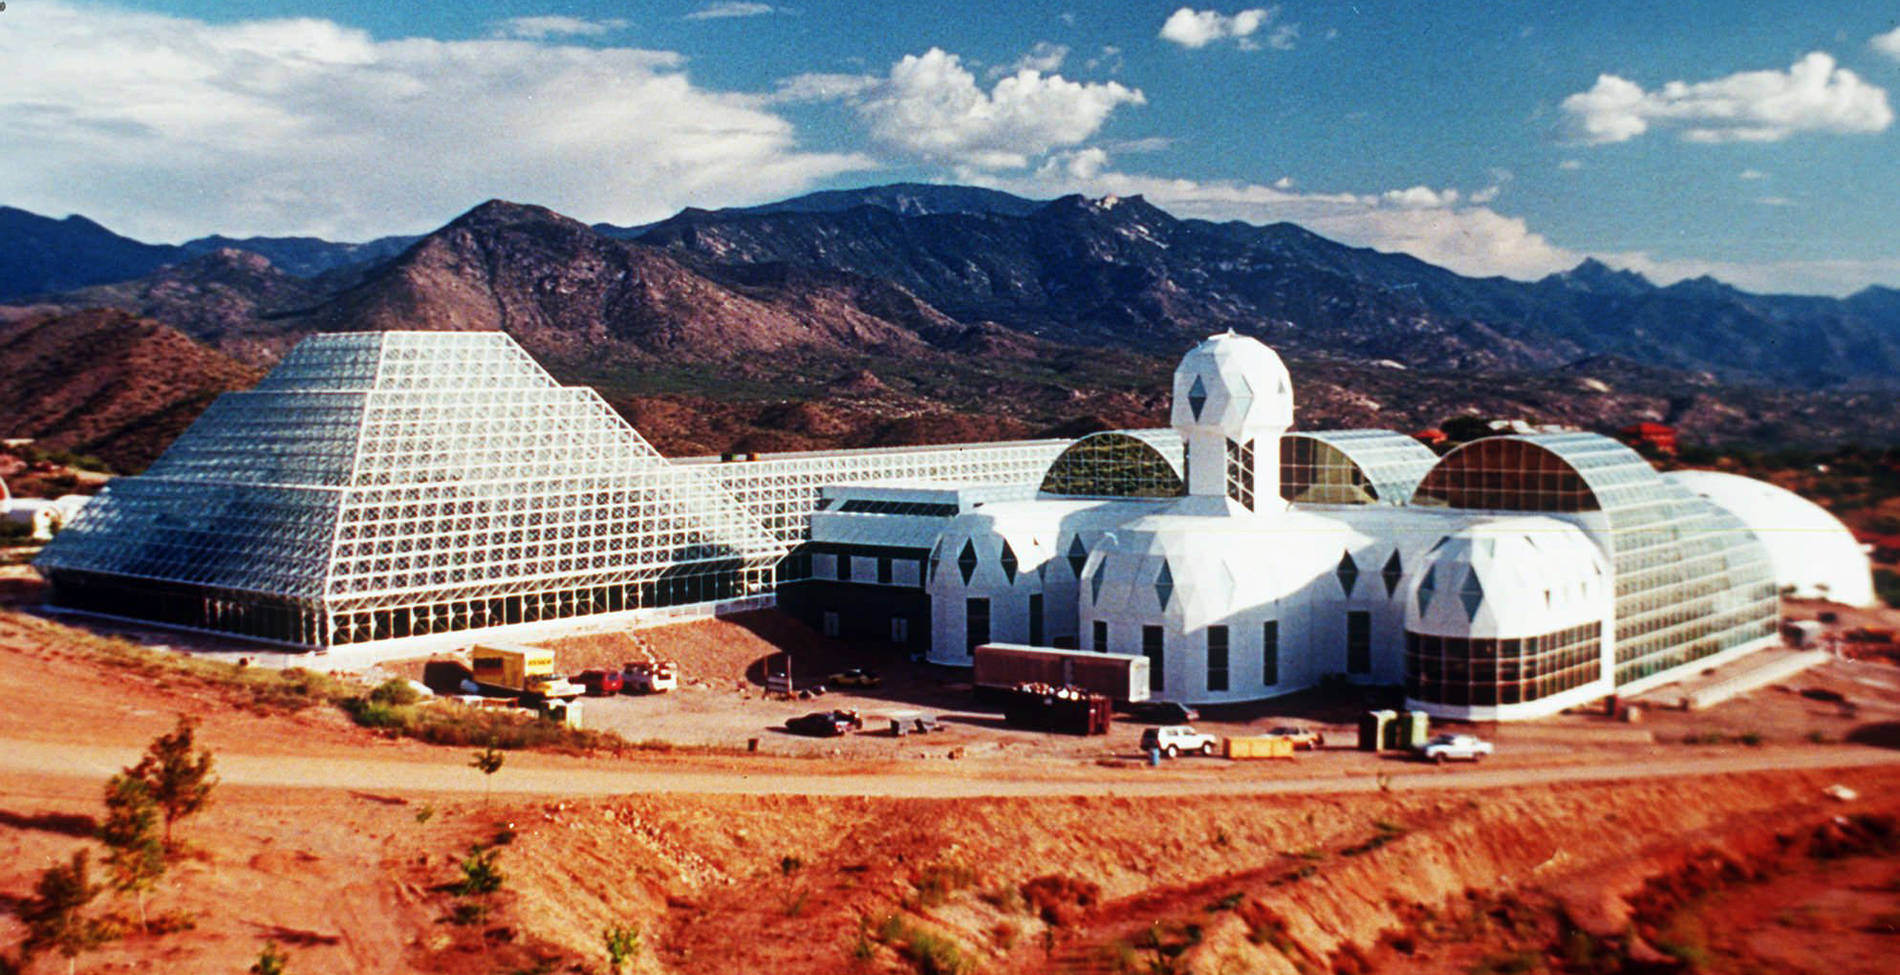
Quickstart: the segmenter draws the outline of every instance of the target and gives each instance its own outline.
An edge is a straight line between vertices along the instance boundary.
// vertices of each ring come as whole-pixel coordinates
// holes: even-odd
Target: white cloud
[[[1099,69],[1110,75],[1116,74],[1123,70],[1124,65],[1123,52],[1120,47],[1112,45],[1104,45],[1097,56],[1088,59],[1084,64],[1085,69],[1092,72]]]
[[[1178,216],[1263,223],[1290,221],[1343,243],[1408,254],[1468,275],[1504,275],[1525,280],[1573,267],[1583,256],[1554,245],[1519,218],[1503,215],[1473,200],[1494,198],[1493,186],[1473,193],[1420,186],[1372,194],[1295,192],[1290,178],[1268,185],[1231,181],[1199,181],[1120,172],[1109,168],[1106,160],[1065,153],[1027,176],[986,179],[987,184],[1036,199],[1076,192],[1091,196],[1140,196]]]
[[[1794,293],[1844,296],[1867,287],[1871,281],[1883,283],[1890,287],[1900,287],[1900,258],[1866,259],[1796,260],[1750,263],[1657,257],[1647,252],[1600,253],[1594,256],[1612,267],[1636,271],[1658,284],[1666,285],[1690,278],[1710,276],[1741,289],[1760,294]]]
[[[1273,23],[1279,12],[1278,6],[1267,8],[1252,8],[1225,15],[1213,10],[1197,11],[1189,7],[1179,8],[1165,20],[1158,34],[1160,38],[1191,49],[1197,49],[1225,40],[1231,40],[1244,50],[1258,50],[1263,43],[1254,36],[1263,28]],[[1265,37],[1265,45],[1281,50],[1291,49],[1299,34],[1299,26],[1295,24],[1279,24]]]
[[[1789,207],[1794,206],[1794,201],[1790,198],[1779,196],[1765,196],[1756,199],[1755,202],[1760,205],[1775,207]]]
[[[740,18],[767,15],[776,12],[776,8],[769,4],[757,2],[715,2],[684,16],[688,20],[698,20]]]
[[[1745,169],[1738,173],[1738,179],[1745,181],[1759,181],[1767,178],[1767,174],[1753,168]]]
[[[777,90],[764,100],[773,103],[790,103],[850,100],[880,86],[883,80],[876,76],[835,73],[809,73],[782,79],[777,83]]]
[[[1591,89],[1567,97],[1561,104],[1576,138],[1587,143],[1621,143],[1646,133],[1652,126],[1678,128],[1684,140],[1698,142],[1777,141],[1798,133],[1866,133],[1882,131],[1894,121],[1885,91],[1840,66],[1825,52],[1806,54],[1786,71],[1751,71],[1703,82],[1669,81],[1653,92],[1616,75],[1602,74]]]
[[[782,82],[775,100],[818,99],[822,91],[853,103],[874,141],[887,149],[924,162],[951,166],[961,173],[1024,168],[1053,151],[1074,148],[1097,133],[1116,107],[1145,104],[1143,93],[1114,82],[1082,83],[1024,68],[999,81],[986,93],[957,56],[933,47],[922,55],[906,55],[882,77],[828,75],[795,77]]]
[[[1127,197],[1139,195],[1179,217],[1263,224],[1287,220],[1341,243],[1407,254],[1469,276],[1503,276],[1527,281],[1569,269],[1591,255],[1614,267],[1638,271],[1661,286],[1705,274],[1756,293],[1848,294],[1877,282],[1900,288],[1900,258],[1760,262],[1750,263],[1659,257],[1647,252],[1582,251],[1557,245],[1516,217],[1483,205],[1495,188],[1469,192],[1421,187],[1371,194],[1294,192],[1292,180],[1282,179],[1270,186],[1236,181],[1199,181],[1120,172],[1108,167],[1107,160],[1067,153],[1027,175],[984,178],[984,184],[1032,198],[1048,198],[1068,193]]]
[[[1166,150],[1174,144],[1175,140],[1168,137],[1146,137],[1132,140],[1118,140],[1107,144],[1106,148],[1113,152],[1134,154],[1156,152]]]
[[[502,20],[493,25],[492,34],[497,37],[532,39],[537,40],[560,36],[601,36],[628,26],[628,21],[616,18],[594,20],[565,16],[528,16]]]
[[[1900,60],[1900,26],[1886,33],[1878,35],[1870,39],[1869,44],[1874,50],[1896,60]]]
[[[1565,171],[1574,171],[1584,169],[1584,165],[1580,160],[1574,159],[1566,159],[1559,162],[1557,169]]]
[[[826,178],[876,166],[863,155],[802,151],[791,123],[767,110],[758,97],[697,88],[671,52],[553,45],[520,40],[374,39],[366,32],[311,18],[211,24],[179,17],[44,0],[0,34],[0,63],[33,65],[0,88],[0,130],[8,133],[8,164],[0,169],[0,200],[43,213],[83,212],[122,232],[150,239],[174,239],[206,233],[309,233],[340,239],[426,229],[491,196],[539,203],[584,219],[629,223],[657,219],[687,204],[763,201],[808,190]]]
[[[1040,73],[1052,73],[1060,70],[1071,50],[1067,46],[1044,41],[1037,41],[1028,52],[1009,65],[993,67],[989,72],[989,76],[993,79],[1006,74],[1014,74],[1021,71],[1030,71]]]

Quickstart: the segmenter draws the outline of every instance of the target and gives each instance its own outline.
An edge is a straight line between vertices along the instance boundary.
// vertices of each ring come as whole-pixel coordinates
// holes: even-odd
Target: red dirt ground
[[[626,758],[510,754],[489,801],[466,751],[374,736],[322,705],[294,714],[261,711],[228,689],[185,677],[149,683],[99,659],[99,639],[50,621],[0,610],[0,910],[28,894],[39,869],[86,845],[104,779],[183,713],[195,714],[225,776],[210,810],[180,827],[193,852],[149,898],[155,916],[190,914],[191,930],[124,939],[78,959],[81,971],[244,971],[267,938],[284,945],[297,972],[605,971],[604,927],[635,924],[645,945],[632,972],[817,974],[954,970],[1019,973],[1173,970],[1209,973],[1332,970],[1460,971],[1535,934],[1476,928],[1454,947],[1424,930],[1487,898],[1510,897],[1566,913],[1610,938],[1629,926],[1745,921],[1705,949],[1727,971],[1820,971],[1837,950],[1872,951],[1892,937],[1863,931],[1886,907],[1896,862],[1890,852],[1866,851],[1831,862],[1788,857],[1651,918],[1633,905],[1713,849],[1741,863],[1766,863],[1777,836],[1807,836],[1838,816],[1900,816],[1900,752],[1793,741],[1768,749],[1609,743],[1559,762],[1525,729],[1519,756],[1485,769],[1418,770],[1365,755],[1328,754],[1277,767],[1184,763],[1161,771],[1056,753],[1031,762],[1006,749],[956,762],[869,750],[838,759],[645,752]],[[488,840],[505,823],[515,834],[499,855],[506,880],[485,926],[445,924],[455,899],[440,889],[471,842]],[[797,795],[832,783],[885,795]],[[956,953],[918,962],[929,940],[932,931]],[[1379,949],[1381,939],[1411,935],[1415,954]],[[0,916],[0,947],[18,943],[19,924]],[[1824,794],[1836,782],[1859,790],[1851,803]],[[1767,690],[1753,698],[1772,706],[1800,695]],[[1545,953],[1544,968],[1564,971],[1559,953]]]

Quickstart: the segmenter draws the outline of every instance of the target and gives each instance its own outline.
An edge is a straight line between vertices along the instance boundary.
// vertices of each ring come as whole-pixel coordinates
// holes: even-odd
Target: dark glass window
[[[1110,652],[1108,630],[1108,624],[1100,619],[1093,622],[1093,649],[1098,652]]]
[[[1350,611],[1347,615],[1347,672],[1356,675],[1370,674],[1371,670],[1371,636],[1370,615],[1369,611]]]
[[[1279,684],[1279,628],[1277,619],[1263,623],[1262,646],[1262,682],[1265,687]]]
[[[1029,641],[1031,645],[1039,646],[1044,645],[1044,596],[1039,593],[1033,593],[1028,596],[1028,619]]]
[[[990,642],[991,627],[990,604],[988,598],[968,598],[966,602],[966,647],[972,654],[976,647]]]
[[[1164,690],[1164,675],[1165,653],[1163,628],[1159,626],[1143,626],[1142,631],[1142,653],[1150,660],[1150,690],[1157,692]]]
[[[1206,669],[1207,691],[1212,692],[1221,692],[1229,690],[1229,629],[1222,624],[1207,627]]]

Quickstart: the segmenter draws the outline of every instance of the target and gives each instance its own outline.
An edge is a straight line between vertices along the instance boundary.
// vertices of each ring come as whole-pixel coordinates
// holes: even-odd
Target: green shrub
[[[373,689],[368,696],[370,702],[394,706],[404,706],[416,704],[421,698],[420,692],[406,680],[401,678],[390,678]]]

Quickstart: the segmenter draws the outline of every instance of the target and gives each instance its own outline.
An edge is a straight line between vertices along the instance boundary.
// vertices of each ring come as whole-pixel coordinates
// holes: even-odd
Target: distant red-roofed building
[[[1677,430],[1672,426],[1646,421],[1624,427],[1619,432],[1620,438],[1632,446],[1641,446],[1646,445],[1661,453],[1672,455],[1677,453]]]

